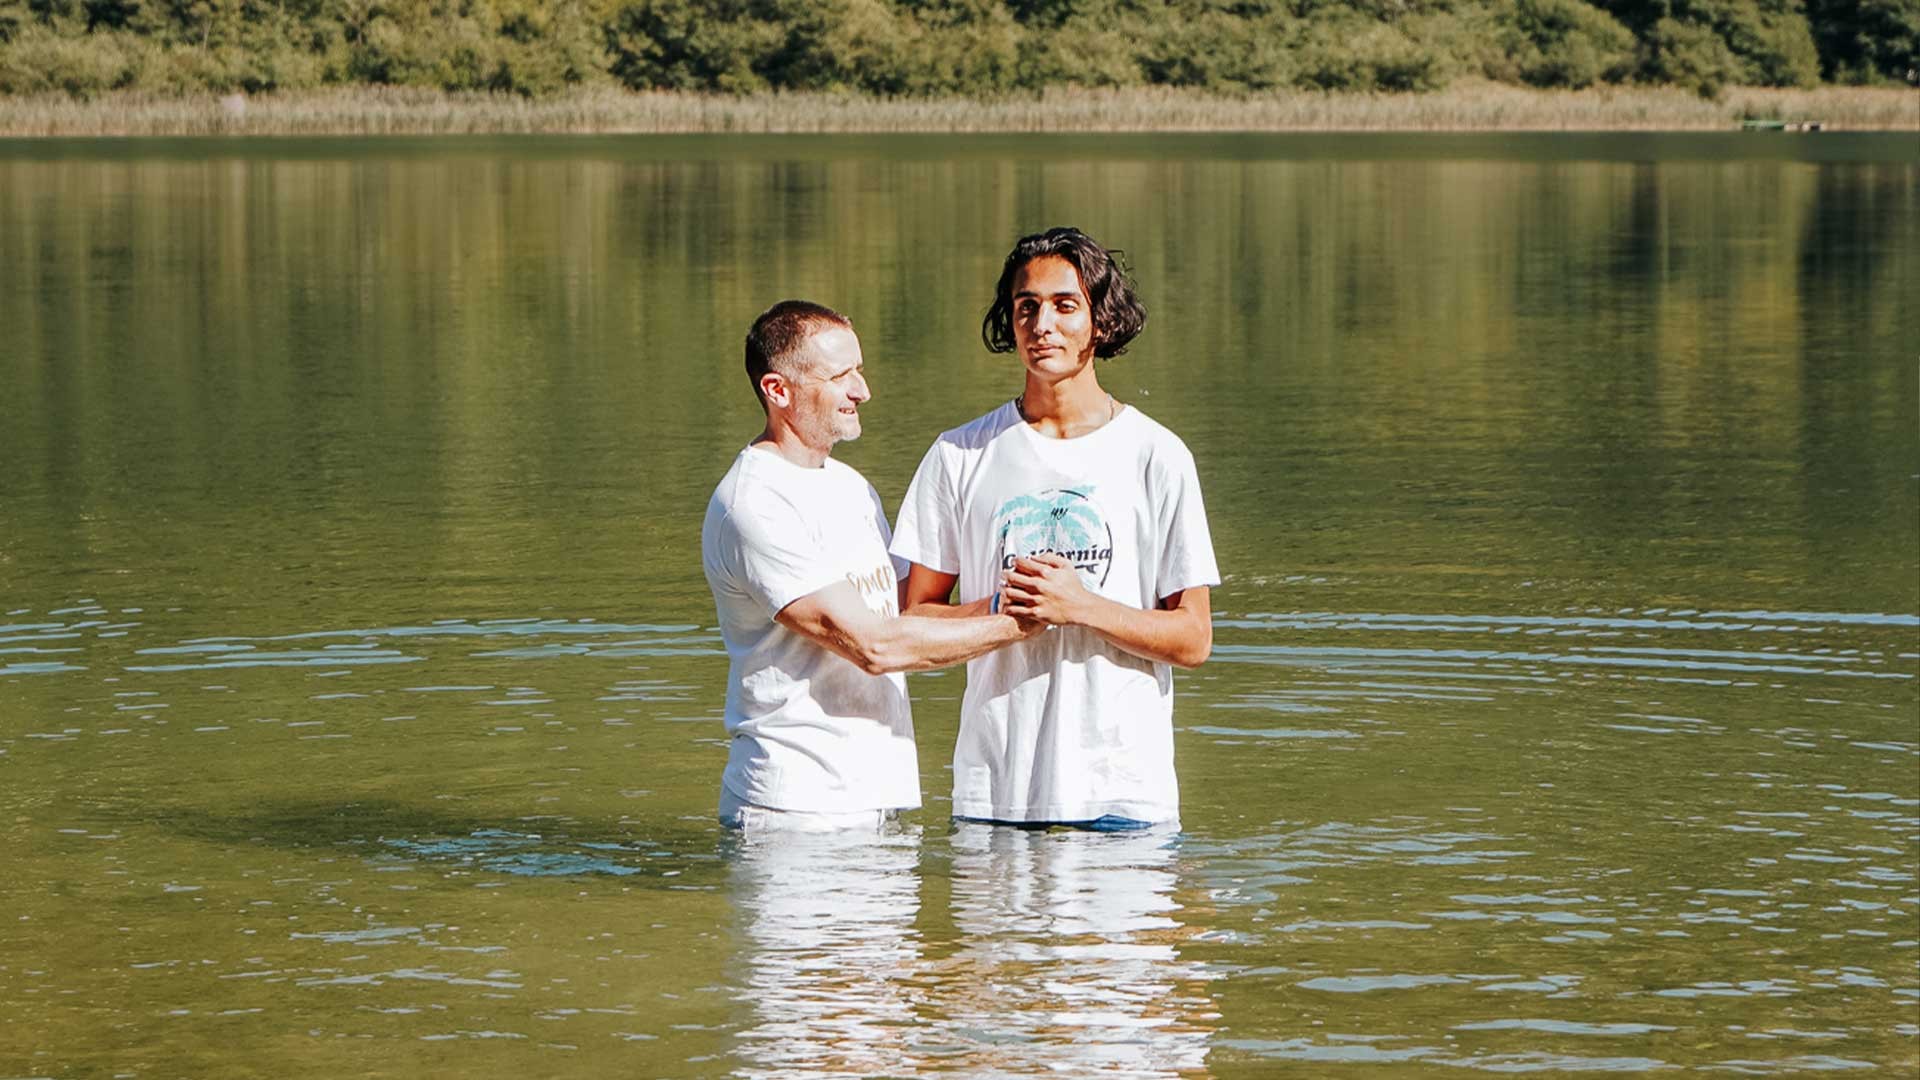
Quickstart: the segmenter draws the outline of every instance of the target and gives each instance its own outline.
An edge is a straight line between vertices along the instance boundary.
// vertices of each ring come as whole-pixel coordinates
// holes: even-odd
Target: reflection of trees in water
[[[1810,537],[1810,559],[1845,576],[1873,577],[1884,567],[1911,563],[1920,513],[1910,478],[1920,424],[1920,402],[1913,359],[1920,318],[1912,298],[1920,270],[1920,228],[1913,212],[1920,171],[1912,166],[1821,170],[1812,180],[1817,194],[1800,228],[1796,285],[1805,310],[1806,332],[1801,335],[1795,418],[1804,460],[1803,501],[1805,517],[1828,526]],[[1882,356],[1887,363],[1863,365],[1861,356]]]
[[[1174,853],[1166,835],[1111,835],[1030,832],[981,826],[961,826],[952,840],[952,914],[958,939],[956,951],[930,965],[929,987],[941,1057],[955,1056],[970,1076],[1057,1071],[1067,1075],[1166,1076],[1204,1070],[1208,1040],[1218,1013],[1205,992],[1205,967],[1181,958],[1175,946],[1193,932],[1176,919]]]
[[[919,912],[918,830],[882,835],[763,835],[743,837],[731,868],[738,923],[746,938],[736,992],[753,1014],[739,1036],[737,1076],[773,1080],[784,1077],[902,1075],[918,1071],[912,1040],[919,994],[913,977],[922,952],[915,922]]]
[[[233,554],[229,574],[276,582],[284,569],[268,553],[355,528],[348,553],[405,554],[400,580],[526,581],[529,550],[578,556],[543,584],[542,603],[596,603],[613,587],[664,608],[706,598],[695,564],[657,556],[697,543],[698,519],[659,508],[699,504],[759,414],[732,358],[745,322],[777,296],[807,294],[845,307],[860,326],[879,397],[867,436],[841,450],[894,503],[932,433],[1005,400],[1008,369],[977,347],[978,318],[1009,239],[1030,225],[1070,220],[1130,252],[1153,316],[1147,333],[1110,375],[1115,389],[1179,431],[1207,468],[1209,505],[1261,507],[1212,523],[1224,552],[1288,552],[1289,566],[1447,565],[1462,549],[1501,554],[1530,575],[1612,570],[1658,545],[1704,569],[1779,562],[1775,575],[1843,585],[1861,576],[1836,550],[1910,547],[1911,498],[1879,499],[1912,447],[1913,166],[1728,159],[1570,160],[1545,144],[1509,160],[1321,160],[1032,156],[995,140],[932,144],[797,139],[717,156],[701,142],[353,152],[288,148],[289,156],[0,162],[0,378],[20,403],[0,428],[0,454],[27,490],[51,492],[50,528],[25,530],[18,558],[96,563],[118,534],[97,522],[153,503],[153,543],[198,551],[243,526],[282,534]],[[1823,472],[1803,495],[1778,468],[1808,461]],[[184,515],[167,496],[204,493],[217,510]],[[381,531],[394,505],[409,510],[404,543]],[[562,597],[584,563],[605,576]]]

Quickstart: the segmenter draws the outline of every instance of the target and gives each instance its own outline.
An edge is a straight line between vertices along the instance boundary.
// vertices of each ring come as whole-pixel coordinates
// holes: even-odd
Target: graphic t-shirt
[[[768,450],[747,447],[738,455],[709,502],[702,533],[704,571],[713,595],[730,666],[724,721],[732,743],[722,783],[749,804],[783,810],[834,812],[918,807],[920,796],[909,701],[903,675],[872,676],[849,661],[774,621],[775,614],[796,600],[842,580],[854,586],[870,609],[885,616],[898,615],[897,570],[887,551],[889,530],[878,495],[857,471],[830,458],[818,469],[799,466]]]
[[[898,517],[893,555],[958,577],[958,600],[968,603],[996,592],[1004,570],[1020,555],[1052,550],[1073,561],[1088,589],[1116,602],[1147,610],[1172,593],[1219,582],[1193,458],[1178,436],[1130,407],[1093,433],[1071,439],[1051,439],[1035,432],[1009,403],[938,438],[919,466]],[[1171,665],[1134,657],[1083,627],[1061,627],[970,660],[954,763],[954,815],[1012,821],[1081,821],[1112,815],[1164,823],[1178,817],[1178,789],[1173,765]]]

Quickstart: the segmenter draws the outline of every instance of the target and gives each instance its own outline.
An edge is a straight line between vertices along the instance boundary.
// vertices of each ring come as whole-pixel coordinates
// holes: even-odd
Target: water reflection
[[[923,949],[916,923],[920,910],[919,829],[902,827],[881,835],[841,833],[826,834],[748,835],[733,840],[730,895],[746,942],[735,991],[752,1011],[738,1037],[736,1076],[767,1080],[786,1077],[912,1075],[923,1063],[912,1032],[923,1001],[915,977]]]
[[[1195,1071],[1361,1075],[1677,1068],[1750,1074],[1857,1066],[1911,1074],[1920,1023],[1920,576],[1917,173],[1908,138],[1875,163],[1795,162],[1746,142],[1706,152],[1500,136],[1406,157],[1399,141],[1168,144],[1140,138],[1080,160],[1051,141],[731,141],[724,155],[659,140],[350,147],[298,140],[205,161],[207,147],[102,149],[55,160],[0,149],[0,495],[1,1059],[35,1075],[108,1074],[145,1059],[179,1074],[363,1075],[558,1075],[658,1076]],[[697,512],[759,412],[737,384],[738,327],[778,295],[814,295],[849,306],[880,381],[870,433],[844,450],[893,505],[932,433],[998,403],[1007,369],[976,345],[980,298],[1009,236],[1064,220],[1128,246],[1155,315],[1114,389],[1186,435],[1205,475],[1222,566],[1215,659],[1181,683],[1182,843],[937,829],[918,848],[714,853],[723,656],[696,561]],[[929,760],[952,734],[958,676],[917,682]]]
[[[957,951],[937,965],[942,1053],[963,1056],[969,1073],[980,1075],[1053,1071],[1071,1075],[1163,1077],[1205,1069],[1209,1040],[1219,1016],[1206,990],[1211,975],[1204,965],[1181,958],[1178,946],[1199,932],[1182,921],[1177,888],[1177,840],[1164,833],[1117,835],[1027,831],[959,824],[951,837],[953,922],[961,937]]]

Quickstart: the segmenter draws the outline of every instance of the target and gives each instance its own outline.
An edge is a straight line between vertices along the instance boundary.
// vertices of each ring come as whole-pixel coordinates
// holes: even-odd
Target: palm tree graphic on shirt
[[[1112,562],[1111,531],[1091,499],[1092,488],[1084,489],[1050,489],[1031,494],[1017,496],[1003,503],[995,515],[1000,551],[998,562],[1004,569],[1013,557],[1041,552],[1057,552],[1073,562],[1089,585],[1095,587],[1103,583]]]

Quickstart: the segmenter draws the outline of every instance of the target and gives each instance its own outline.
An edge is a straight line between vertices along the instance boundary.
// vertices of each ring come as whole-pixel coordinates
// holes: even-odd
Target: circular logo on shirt
[[[1103,585],[1111,568],[1113,552],[1112,532],[1091,496],[1092,487],[1076,488],[1053,488],[1012,498],[1003,503],[994,514],[994,530],[997,537],[997,565],[1003,570],[1010,569],[1017,557],[1046,552],[1057,553],[1072,562],[1090,590]]]

